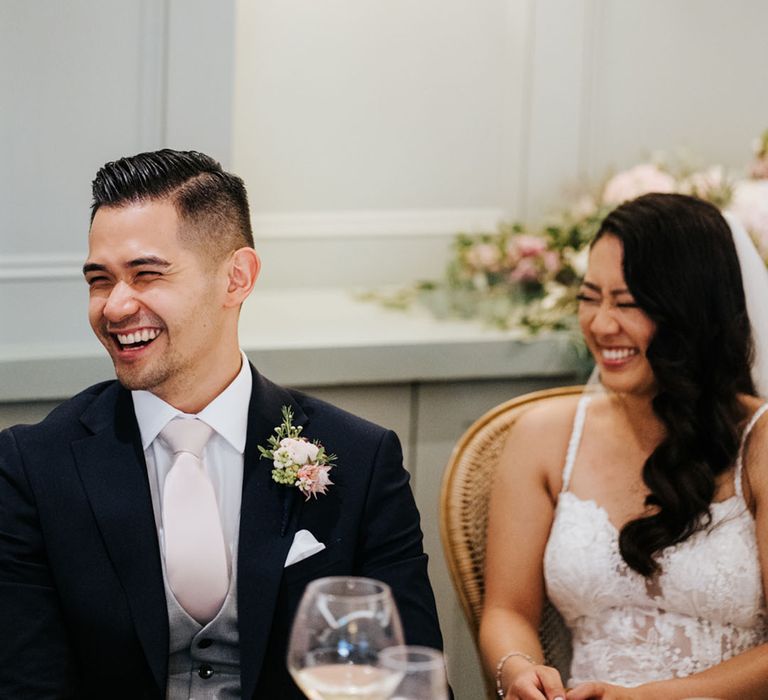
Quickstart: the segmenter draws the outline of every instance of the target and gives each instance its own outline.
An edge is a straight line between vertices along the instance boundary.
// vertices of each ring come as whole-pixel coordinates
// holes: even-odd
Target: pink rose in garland
[[[559,254],[550,248],[549,240],[541,236],[520,234],[513,237],[509,247],[514,249],[516,262],[509,275],[510,281],[524,283],[543,283],[547,280],[553,278],[560,269],[562,265]]]
[[[490,243],[480,242],[469,248],[466,253],[466,260],[468,265],[475,271],[492,272],[498,272],[502,267],[502,255],[497,245]]]

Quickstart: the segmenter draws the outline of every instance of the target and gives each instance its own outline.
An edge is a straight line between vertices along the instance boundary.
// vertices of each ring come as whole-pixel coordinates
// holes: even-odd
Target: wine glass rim
[[[324,585],[340,584],[353,582],[357,584],[366,584],[371,586],[377,590],[367,593],[335,593],[322,590],[318,590],[318,594],[333,600],[380,599],[391,598],[392,594],[389,585],[379,580],[365,577],[339,576],[331,576],[313,580],[307,586],[307,591],[311,588],[319,588]]]
[[[413,671],[422,671],[439,669],[444,667],[443,655],[440,650],[430,647],[415,645],[397,645],[383,649],[379,655],[379,664],[399,670],[407,669]],[[406,658],[398,658],[397,654],[402,654],[407,655],[412,654],[416,655],[420,654],[424,656],[424,660],[413,660]]]

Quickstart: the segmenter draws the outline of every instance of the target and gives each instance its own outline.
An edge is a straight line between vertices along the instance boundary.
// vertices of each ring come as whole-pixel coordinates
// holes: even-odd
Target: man
[[[0,698],[302,698],[286,671],[285,656],[291,622],[306,582],[325,575],[361,575],[385,581],[393,588],[408,643],[442,646],[417,514],[395,434],[317,400],[272,384],[248,364],[239,348],[237,326],[240,307],[253,288],[261,265],[253,246],[246,193],[242,181],[203,153],[162,150],[107,163],[95,178],[88,258],[83,269],[90,292],[89,317],[93,330],[111,356],[118,380],[95,385],[61,405],[39,425],[10,428],[0,438]],[[328,479],[278,482],[272,476],[273,462],[259,454],[289,412],[304,436],[336,456]],[[179,446],[173,431],[180,425],[205,433],[194,447]],[[302,453],[321,462],[314,447]]]

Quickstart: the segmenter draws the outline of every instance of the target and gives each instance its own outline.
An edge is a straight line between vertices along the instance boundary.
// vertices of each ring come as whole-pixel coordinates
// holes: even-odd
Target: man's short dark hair
[[[231,251],[244,246],[254,247],[247,195],[242,179],[223,170],[219,162],[200,152],[163,149],[158,151],[142,153],[107,163],[98,172],[92,184],[93,200],[91,210],[91,222],[100,207],[120,207],[145,201],[168,200],[175,206],[181,223],[179,234],[182,241],[203,247],[218,261]]]

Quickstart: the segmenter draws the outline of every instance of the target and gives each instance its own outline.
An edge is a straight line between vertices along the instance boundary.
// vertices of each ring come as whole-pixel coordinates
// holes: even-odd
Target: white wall
[[[591,62],[593,89],[590,110],[590,131],[586,165],[593,177],[599,177],[609,165],[626,166],[652,149],[684,149],[707,162],[720,162],[731,167],[745,164],[751,156],[751,140],[768,127],[768,91],[763,89],[768,61],[768,44],[765,30],[768,25],[768,4],[759,0],[736,0],[730,2],[687,0],[641,2],[611,2],[595,4],[594,53]]]
[[[768,60],[768,43],[760,36],[768,22],[768,5],[760,0],[650,0],[639,4],[615,0],[327,0],[237,0],[233,165],[251,188],[259,247],[265,260],[262,284],[273,286],[399,282],[440,275],[453,232],[492,226],[500,216],[538,220],[570,199],[571,193],[659,150],[686,150],[704,164],[716,161],[732,166],[747,162],[751,139],[768,126],[768,93],[760,87]]]
[[[452,208],[497,206],[503,198],[499,176],[501,161],[500,142],[505,119],[500,88],[505,80],[506,3],[471,0],[328,0],[268,0],[261,2],[238,1],[236,86],[235,91],[234,165],[250,181],[258,211],[275,212]]]

